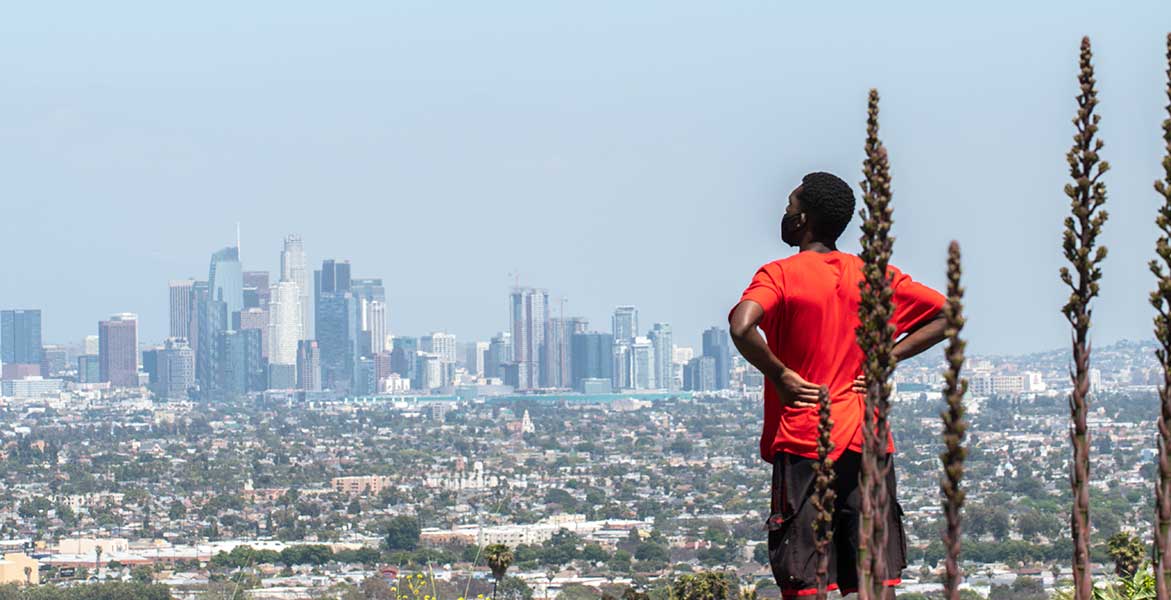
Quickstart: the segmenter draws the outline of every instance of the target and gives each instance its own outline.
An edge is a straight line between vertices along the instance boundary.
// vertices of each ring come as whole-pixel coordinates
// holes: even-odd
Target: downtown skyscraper
[[[510,312],[512,348],[513,352],[512,359],[516,369],[515,387],[520,390],[532,389],[538,386],[540,381],[542,360],[541,353],[545,338],[545,329],[548,312],[548,291],[524,287],[515,287],[510,294]]]
[[[314,339],[315,334],[314,323],[313,287],[309,268],[301,237],[295,234],[291,234],[285,238],[280,260],[281,266],[280,281],[291,281],[297,285],[299,301],[301,339]]]
[[[653,355],[654,361],[653,372],[657,388],[669,391],[676,391],[676,386],[674,378],[673,357],[673,339],[671,327],[666,323],[654,323],[648,337],[653,347]]]
[[[315,272],[315,309],[316,313],[315,324],[320,355],[321,375],[323,388],[342,393],[351,391],[355,379],[358,359],[361,355],[359,348],[360,319],[359,306],[351,290],[351,269],[349,261],[324,260],[321,270]]]
[[[130,313],[114,314],[109,320],[99,322],[99,369],[101,381],[108,382],[114,387],[135,387],[139,385],[138,372],[138,348],[137,315]]]
[[[226,332],[231,331],[233,316],[243,308],[243,279],[238,247],[226,247],[212,254],[209,267],[208,294],[201,306],[197,307],[200,316],[198,348],[196,358],[196,376],[205,399],[213,399],[225,395],[229,386],[229,380],[237,377],[236,373],[244,371],[244,366],[227,364],[228,356],[224,353],[231,348],[221,338]],[[258,350],[261,344],[257,341],[256,346]]]
[[[40,375],[43,348],[42,337],[42,314],[40,310],[30,309],[0,310],[0,362],[2,366],[4,379],[12,379]]]
[[[269,298],[269,333],[268,337],[269,387],[276,389],[293,389],[296,385],[296,373],[298,342],[303,339],[301,301],[300,291],[296,283],[290,280],[283,280],[271,286]]]
[[[176,338],[188,338],[192,320],[192,307],[193,295],[192,291],[196,281],[192,279],[172,280],[169,285],[170,330],[169,337]]]

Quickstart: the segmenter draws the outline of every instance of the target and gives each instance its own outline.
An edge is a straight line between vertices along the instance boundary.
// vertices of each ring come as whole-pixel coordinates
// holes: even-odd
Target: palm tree
[[[32,568],[29,566],[24,566],[23,570],[26,580],[26,585],[31,586],[31,580]]]
[[[103,549],[101,545],[97,545],[95,548],[96,559],[95,564],[95,570],[96,576],[100,577],[101,571],[101,556],[103,552]]]
[[[485,559],[493,574],[493,599],[495,599],[496,591],[498,584],[504,577],[507,570],[512,563],[514,558],[513,554],[509,547],[503,544],[494,544],[487,546],[484,550]]]

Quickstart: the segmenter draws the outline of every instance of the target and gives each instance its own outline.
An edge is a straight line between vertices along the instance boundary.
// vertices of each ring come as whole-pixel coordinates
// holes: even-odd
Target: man
[[[856,340],[863,263],[859,257],[837,251],[836,243],[854,214],[855,202],[850,185],[829,173],[810,173],[790,195],[781,224],[781,241],[800,250],[796,255],[761,266],[729,316],[731,337],[740,353],[765,376],[764,425],[760,445],[761,457],[772,464],[772,496],[768,538],[769,558],[777,584],[787,598],[816,592],[815,510],[811,502],[817,453],[819,387],[827,386],[831,404],[836,496],[828,578],[829,588],[845,594],[856,591],[860,509],[859,482],[865,381],[861,375],[863,353]],[[944,339],[943,296],[891,267],[889,271],[894,305],[892,320],[896,333],[895,358],[902,361],[923,351]],[[880,574],[891,597],[905,567],[906,544],[892,467],[887,480],[889,498],[888,542],[885,555],[888,572]]]

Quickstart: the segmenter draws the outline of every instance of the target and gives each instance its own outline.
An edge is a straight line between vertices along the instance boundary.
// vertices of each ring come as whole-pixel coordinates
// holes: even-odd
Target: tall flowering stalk
[[[967,451],[963,444],[967,427],[963,397],[967,389],[967,381],[960,377],[966,343],[959,337],[965,322],[962,302],[964,289],[960,286],[961,270],[961,258],[959,244],[953,240],[949,246],[947,267],[948,295],[943,311],[947,322],[946,335],[949,343],[945,351],[947,366],[944,376],[945,386],[943,392],[948,407],[941,414],[943,425],[944,452],[940,454],[943,470],[941,488],[945,526],[943,533],[943,542],[946,553],[944,587],[946,600],[960,600],[959,587],[961,576],[958,562],[961,546],[961,510],[966,495],[960,485]]]
[[[831,403],[827,388],[823,385],[819,391],[818,461],[814,468],[816,476],[815,481],[815,492],[810,500],[818,513],[815,523],[815,530],[817,561],[816,575],[817,587],[817,600],[825,600],[827,595],[829,558],[829,549],[833,536],[832,526],[834,505],[836,494],[832,486],[835,478],[833,459],[828,457],[835,449],[830,437],[833,425],[831,415]]]
[[[889,508],[886,475],[891,463],[887,459],[887,445],[890,429],[888,420],[890,388],[889,379],[896,365],[893,357],[894,329],[890,322],[892,314],[892,296],[887,269],[892,250],[889,164],[886,150],[878,136],[879,93],[872,89],[869,96],[862,188],[865,206],[861,212],[863,219],[860,257],[864,262],[859,311],[860,324],[857,330],[857,340],[865,355],[863,370],[867,384],[864,407],[863,452],[860,485],[862,515],[859,548],[859,600],[880,600],[883,596],[886,571],[885,549],[889,534],[886,527]]]
[[[1156,524],[1154,532],[1154,562],[1157,600],[1167,600],[1171,581],[1171,562],[1166,558],[1171,548],[1171,33],[1167,38],[1168,81],[1166,89],[1168,118],[1163,121],[1163,137],[1167,151],[1162,161],[1165,176],[1153,185],[1163,200],[1156,221],[1162,233],[1156,243],[1156,253],[1162,261],[1152,260],[1149,267],[1157,278],[1158,289],[1151,294],[1150,301],[1156,310],[1155,333],[1161,347],[1156,353],[1163,368],[1164,381],[1159,391],[1161,408],[1158,443],[1159,454],[1156,493]],[[1163,265],[1169,267],[1165,272]]]
[[[1072,291],[1062,311],[1072,327],[1073,368],[1071,374],[1073,389],[1069,399],[1071,415],[1070,435],[1072,445],[1071,484],[1073,499],[1071,530],[1074,547],[1073,560],[1074,600],[1091,600],[1092,584],[1089,562],[1090,519],[1089,514],[1089,437],[1087,425],[1090,360],[1089,328],[1091,315],[1090,302],[1099,293],[1100,265],[1107,252],[1105,247],[1095,244],[1108,213],[1101,207],[1106,199],[1106,186],[1100,179],[1110,166],[1098,156],[1104,142],[1096,138],[1100,116],[1094,113],[1097,102],[1090,38],[1084,37],[1081,44],[1079,81],[1080,91],[1077,97],[1077,115],[1073,120],[1076,130],[1073,146],[1067,156],[1073,182],[1065,185],[1064,191],[1071,201],[1071,216],[1066,217],[1063,248],[1071,267],[1061,267],[1060,278]]]

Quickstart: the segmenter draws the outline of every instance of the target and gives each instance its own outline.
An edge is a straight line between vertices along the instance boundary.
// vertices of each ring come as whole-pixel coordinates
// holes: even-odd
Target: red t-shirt
[[[831,400],[833,459],[847,450],[861,452],[864,395],[852,390],[852,382],[861,372],[864,357],[856,338],[863,262],[857,256],[836,251],[825,253],[806,251],[764,265],[757,272],[740,299],[757,302],[765,310],[760,326],[773,353],[789,368],[811,383],[827,386]],[[781,407],[775,388],[766,382],[764,397],[764,424],[760,445],[761,457],[768,462],[780,451],[811,458],[817,458],[818,413],[816,408]],[[890,266],[888,270],[892,285],[894,312],[892,320],[896,338],[935,316],[946,300],[942,295]]]

